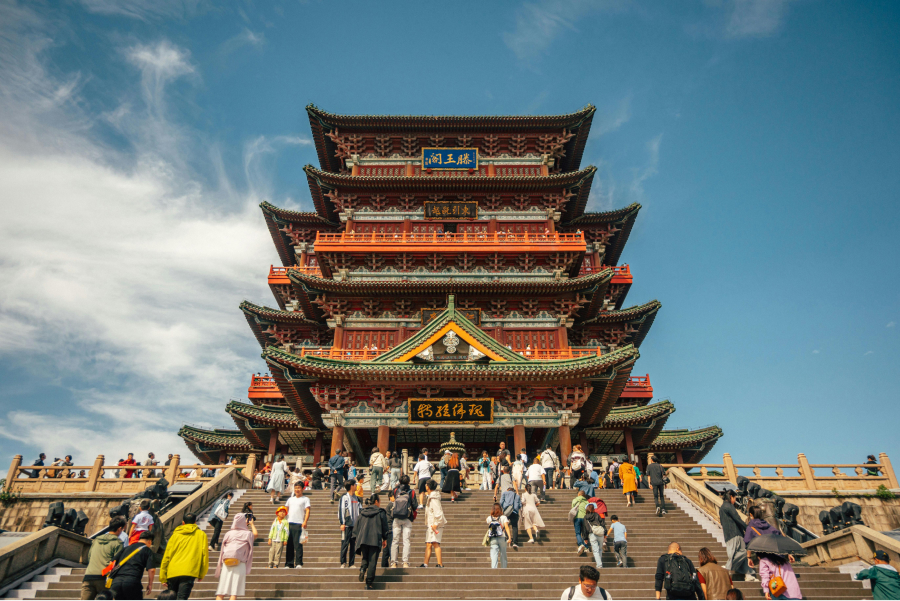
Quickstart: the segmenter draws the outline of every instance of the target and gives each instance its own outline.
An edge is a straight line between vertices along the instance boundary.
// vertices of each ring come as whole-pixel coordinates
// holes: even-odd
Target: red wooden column
[[[513,457],[517,457],[522,452],[521,449],[526,447],[525,432],[525,426],[520,424],[513,427],[514,441],[515,448],[512,454]]]
[[[383,425],[378,427],[377,440],[377,446],[380,452],[383,454],[388,450],[389,442],[390,430],[389,426]]]
[[[272,429],[270,432],[269,448],[268,450],[273,462],[274,462],[274,456],[276,453],[277,449],[278,433],[278,429]]]
[[[579,442],[585,455],[589,456],[590,454],[586,432],[582,430],[579,436]]]
[[[322,450],[324,439],[324,432],[317,432],[314,449],[314,464],[317,465],[321,462],[322,458]]]
[[[632,433],[631,428],[624,428],[624,436],[626,447],[626,451],[628,455],[630,460],[632,455],[634,455],[634,449]]]
[[[227,451],[223,450],[219,452],[218,464],[221,465],[225,465],[228,463],[227,459],[228,455]]]
[[[344,427],[335,425],[333,429],[333,432],[330,457],[334,455],[337,450],[343,449],[344,435]]]
[[[676,456],[676,461],[679,465],[684,463],[682,452],[681,450],[676,450],[675,454]]]
[[[568,458],[572,451],[572,447],[570,429],[569,425],[562,425],[558,427],[560,448],[559,458],[562,466],[567,465]]]

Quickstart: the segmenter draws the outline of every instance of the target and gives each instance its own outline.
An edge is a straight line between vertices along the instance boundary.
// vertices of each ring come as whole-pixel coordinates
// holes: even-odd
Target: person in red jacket
[[[127,459],[118,463],[119,466],[131,466],[138,465],[134,459],[134,454],[128,452]],[[125,471],[122,477],[127,478],[134,478],[134,470],[127,469],[121,471]]]

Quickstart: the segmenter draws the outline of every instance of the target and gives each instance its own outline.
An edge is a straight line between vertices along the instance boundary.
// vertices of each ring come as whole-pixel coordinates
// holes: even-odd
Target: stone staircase
[[[577,582],[579,566],[594,563],[590,552],[578,557],[572,524],[567,519],[573,491],[550,491],[540,510],[546,526],[537,544],[528,544],[526,534],[520,531],[520,549],[509,551],[509,569],[491,571],[489,550],[480,544],[486,529],[485,521],[493,501],[490,491],[466,491],[457,503],[442,502],[448,521],[443,538],[443,569],[436,569],[434,557],[429,568],[378,569],[374,591],[366,591],[358,578],[358,567],[343,569],[339,568],[340,535],[336,504],[330,504],[327,491],[311,491],[310,541],[304,546],[304,568],[300,569],[268,569],[266,537],[276,509],[263,491],[247,490],[240,502],[253,501],[259,535],[247,588],[247,597],[258,598],[511,599],[558,599],[564,589]],[[612,513],[617,514],[629,533],[629,567],[616,569],[613,552],[604,552],[600,584],[616,599],[653,599],[656,560],[673,540],[681,543],[684,553],[696,563],[699,548],[706,546],[724,563],[725,549],[711,534],[672,502],[668,503],[668,516],[656,518],[651,497],[643,490],[638,504],[627,509],[619,491],[608,491],[603,497]],[[870,592],[837,569],[797,566],[796,571],[806,599],[870,599]],[[31,591],[35,598],[78,598],[83,570],[74,569]],[[209,577],[194,586],[192,598],[214,598],[216,585],[214,571],[219,552],[211,552]],[[424,514],[414,523],[410,566],[421,565],[424,554]],[[735,582],[748,598],[764,598],[758,582]],[[25,598],[14,591],[8,597]],[[243,503],[236,503],[231,515]],[[153,596],[161,589],[156,583]]]

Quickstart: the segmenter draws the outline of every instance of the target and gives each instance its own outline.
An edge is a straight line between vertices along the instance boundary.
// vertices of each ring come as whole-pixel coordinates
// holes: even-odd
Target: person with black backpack
[[[564,590],[559,601],[566,601],[596,599],[611,600],[612,598],[606,590],[598,586],[599,577],[600,573],[597,569],[589,565],[584,565],[580,567],[579,580],[579,584],[570,587]]]
[[[392,491],[391,497],[392,507],[392,518],[391,567],[396,568],[398,563],[399,547],[402,535],[403,552],[402,561],[402,567],[409,568],[410,539],[412,531],[412,524],[416,516],[415,504],[416,498],[415,492],[411,490],[409,476],[403,474],[400,478],[398,487]]]
[[[666,599],[705,599],[697,575],[697,571],[692,563],[688,558],[683,556],[679,543],[674,542],[669,545],[667,554],[662,555],[658,560],[655,581],[656,599],[660,599],[662,588],[665,587],[666,593]]]

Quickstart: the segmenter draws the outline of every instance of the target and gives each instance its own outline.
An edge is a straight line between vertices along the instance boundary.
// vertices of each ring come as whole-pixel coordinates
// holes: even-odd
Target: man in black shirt
[[[666,599],[705,599],[697,576],[697,572],[690,560],[682,554],[680,544],[674,541],[668,548],[668,553],[663,555],[658,559],[655,577],[655,585],[656,599],[660,599],[662,587],[666,588]]]
[[[734,506],[736,495],[735,490],[729,490],[725,496],[722,504],[719,509],[719,517],[723,532],[723,536],[726,542],[726,548],[728,559],[724,567],[736,574],[745,574],[745,580],[756,581],[754,570],[748,566],[746,549],[743,539],[747,526]]]
[[[656,515],[661,516],[666,514],[665,505],[664,494],[663,490],[665,486],[665,472],[661,465],[656,460],[655,456],[650,455],[649,459],[650,463],[647,468],[647,474],[651,488],[653,489],[653,494],[656,505]]]
[[[110,590],[112,591],[116,599],[143,599],[142,577],[145,569],[148,573],[148,584],[146,590],[147,595],[152,594],[155,572],[154,555],[150,547],[154,534],[150,531],[144,531],[140,536],[139,541],[125,548],[117,554],[115,572]]]
[[[43,467],[45,465],[43,460],[47,457],[44,453],[40,453],[38,460],[34,462],[33,466],[39,466]],[[41,470],[32,470],[29,474],[29,478],[38,478]]]

